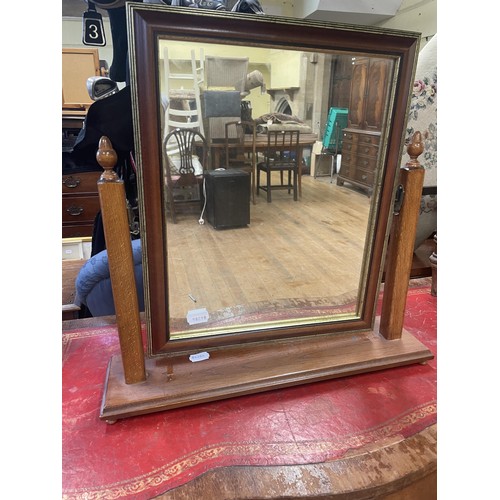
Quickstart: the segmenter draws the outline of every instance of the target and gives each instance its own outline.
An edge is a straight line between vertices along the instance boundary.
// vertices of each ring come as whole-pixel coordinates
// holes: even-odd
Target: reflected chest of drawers
[[[369,195],[372,194],[375,178],[375,173],[377,164],[380,140],[380,132],[350,129],[346,128],[343,132],[343,143],[340,169],[337,178],[337,184],[341,186],[348,182],[356,186],[367,190]]]

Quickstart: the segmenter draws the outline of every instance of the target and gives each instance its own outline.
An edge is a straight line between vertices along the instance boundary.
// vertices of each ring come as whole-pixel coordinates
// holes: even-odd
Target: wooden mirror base
[[[373,331],[322,335],[308,338],[290,339],[279,342],[240,345],[211,350],[209,360],[194,362],[190,361],[187,355],[172,357],[153,357],[145,360],[147,377],[146,381],[133,384],[125,384],[122,359],[120,355],[113,356],[109,362],[100,416],[102,420],[112,423],[119,419],[281,388],[423,362],[433,358],[432,352],[405,330],[399,340],[386,340],[378,331],[378,317]]]

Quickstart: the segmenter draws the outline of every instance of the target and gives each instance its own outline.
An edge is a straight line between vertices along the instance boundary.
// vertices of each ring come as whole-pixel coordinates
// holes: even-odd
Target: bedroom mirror
[[[131,3],[128,8],[130,61],[140,201],[149,354],[154,356],[257,342],[271,342],[314,335],[362,331],[373,327],[406,121],[408,103],[419,40],[418,34],[303,20]],[[291,171],[289,188],[265,190],[267,157],[283,152],[296,169]],[[243,121],[242,144],[247,167],[230,165],[230,156],[237,148],[239,132],[231,132],[229,123]],[[274,131],[284,135],[291,130],[298,130],[298,145],[270,146],[268,140]],[[193,169],[185,176],[184,155],[188,145],[192,147]],[[195,130],[197,134],[182,144],[175,138],[177,131]],[[271,173],[272,183],[281,185],[280,172]]]

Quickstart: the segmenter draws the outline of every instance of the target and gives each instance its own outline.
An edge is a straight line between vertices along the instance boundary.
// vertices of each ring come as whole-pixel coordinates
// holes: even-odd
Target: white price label
[[[209,318],[209,314],[206,308],[202,308],[200,309],[196,309],[188,311],[187,316],[187,321],[189,325],[198,324],[202,323],[207,322]]]
[[[202,353],[193,354],[189,356],[189,360],[192,362],[197,362],[207,360],[211,357],[210,356],[208,352],[200,352]]]

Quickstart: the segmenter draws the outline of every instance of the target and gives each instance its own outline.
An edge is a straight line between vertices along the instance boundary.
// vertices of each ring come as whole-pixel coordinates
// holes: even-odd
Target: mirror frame
[[[400,165],[410,99],[420,39],[419,33],[262,15],[252,15],[151,4],[127,3],[127,13],[132,99],[139,192],[148,349],[149,357],[256,342],[292,339],[316,334],[356,332],[373,329],[377,301],[391,221],[397,175]],[[388,120],[390,126],[386,132],[386,152],[379,197],[374,216],[371,252],[363,264],[366,280],[359,318],[336,321],[194,338],[169,340],[167,331],[169,322],[167,260],[165,256],[166,247],[166,217],[164,211],[164,191],[162,182],[159,91],[158,38],[162,35],[188,41],[222,43],[241,45],[250,42],[255,45],[318,52],[353,52],[394,57],[396,77],[393,92],[393,103]]]

